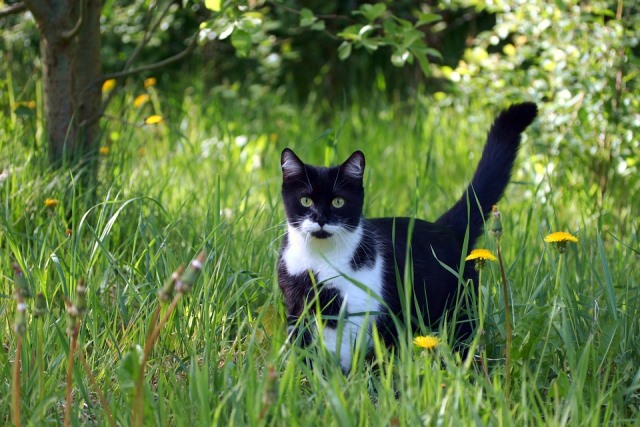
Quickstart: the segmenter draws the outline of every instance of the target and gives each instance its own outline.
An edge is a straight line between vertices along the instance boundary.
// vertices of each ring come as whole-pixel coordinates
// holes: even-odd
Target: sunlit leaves
[[[363,4],[358,10],[354,12],[354,15],[361,15],[365,17],[370,22],[374,21],[382,16],[386,10],[386,5],[383,3],[377,3],[375,4]]]
[[[221,0],[205,0],[205,7],[210,10],[214,12],[219,12],[221,9]]]
[[[248,56],[250,51],[252,47],[251,35],[247,32],[240,29],[236,29],[231,35],[231,42],[237,53],[239,57],[244,57]]]
[[[325,25],[324,21],[318,19],[311,10],[307,8],[303,8],[300,12],[300,27],[308,27],[313,30],[325,30]]]
[[[340,60],[344,60],[348,58],[350,56],[352,49],[352,45],[349,41],[344,41],[338,48],[338,56]]]
[[[440,15],[429,13],[421,13],[416,23],[396,17],[388,11],[384,3],[362,5],[353,15],[364,17],[368,22],[350,25],[337,35],[344,40],[338,49],[338,55],[341,60],[348,58],[352,51],[353,46],[362,47],[371,52],[384,46],[393,48],[390,60],[394,66],[401,67],[407,64],[412,64],[417,59],[424,74],[431,74],[428,56],[441,57],[440,53],[434,49],[427,46],[423,31],[417,27],[435,22],[441,19]]]

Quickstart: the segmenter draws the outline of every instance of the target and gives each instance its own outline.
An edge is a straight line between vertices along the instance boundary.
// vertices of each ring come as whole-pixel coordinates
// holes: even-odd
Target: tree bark
[[[84,159],[91,159],[86,155],[95,153],[99,135],[99,125],[98,120],[101,103],[101,76],[102,70],[100,52],[101,43],[100,26],[101,0],[25,0],[25,4],[35,18],[41,38],[40,46],[42,62],[44,107],[50,159],[54,165],[75,164]]]
[[[102,103],[101,88],[102,66],[100,53],[101,49],[100,18],[102,6],[102,0],[86,0],[83,16],[83,22],[77,37],[77,47],[74,66],[75,76],[75,89],[79,132],[77,136],[80,140],[80,150],[81,154],[96,153],[99,140],[99,119]]]

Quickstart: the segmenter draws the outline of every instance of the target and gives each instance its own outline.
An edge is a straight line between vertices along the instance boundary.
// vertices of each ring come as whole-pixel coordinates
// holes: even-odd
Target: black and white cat
[[[283,177],[282,194],[287,220],[287,232],[282,243],[278,263],[278,281],[284,296],[290,322],[302,325],[298,318],[308,312],[313,319],[319,313],[325,320],[322,328],[292,329],[294,337],[302,329],[302,344],[307,345],[320,329],[324,343],[339,359],[343,371],[351,368],[352,350],[359,333],[365,333],[364,342],[371,344],[369,335],[371,323],[375,322],[385,341],[391,344],[396,337],[391,315],[402,321],[403,284],[396,281],[404,273],[408,243],[410,248],[413,277],[411,317],[420,316],[423,325],[434,326],[457,301],[459,279],[439,263],[458,271],[465,234],[469,234],[468,247],[472,247],[481,234],[485,216],[500,199],[508,183],[520,143],[520,135],[538,114],[534,103],[522,103],[510,107],[499,115],[490,130],[482,156],[470,185],[460,199],[434,223],[415,219],[412,236],[408,236],[411,220],[407,218],[385,218],[367,219],[363,218],[365,156],[357,150],[341,165],[328,168],[304,164],[290,148],[282,151],[281,162]],[[468,321],[457,324],[457,337],[470,335],[472,328]],[[473,265],[466,263],[463,278],[477,280]],[[421,321],[413,321],[415,328]]]

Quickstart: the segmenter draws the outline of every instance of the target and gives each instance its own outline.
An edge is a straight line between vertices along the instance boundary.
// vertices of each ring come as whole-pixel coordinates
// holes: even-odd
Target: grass
[[[103,156],[95,187],[79,188],[78,170],[50,171],[36,115],[14,116],[1,111],[0,143],[8,156],[0,165],[9,175],[0,184],[0,324],[3,348],[0,352],[0,424],[11,423],[11,379],[19,339],[13,331],[16,308],[12,262],[20,264],[32,292],[43,292],[48,304],[48,314],[35,320],[29,301],[28,324],[22,338],[20,410],[23,425],[60,425],[64,419],[67,364],[71,342],[66,333],[65,298],[74,301],[78,282],[84,278],[87,289],[87,307],[78,332],[77,351],[86,359],[87,371],[77,356],[72,366],[71,425],[106,425],[109,411],[120,426],[131,423],[136,384],[151,319],[158,305],[157,292],[172,272],[205,249],[208,254],[200,280],[178,303],[148,356],[142,389],[144,419],[148,425],[544,425],[616,425],[640,423],[640,316],[637,225],[617,222],[615,212],[599,217],[593,206],[588,177],[572,170],[572,192],[564,191],[563,175],[535,175],[529,161],[545,154],[536,142],[537,128],[528,130],[515,179],[500,205],[503,227],[501,250],[512,295],[513,329],[510,394],[505,394],[505,315],[499,267],[491,263],[483,270],[481,288],[485,318],[473,364],[458,361],[446,342],[446,328],[435,332],[445,339],[434,351],[418,351],[408,340],[394,350],[376,344],[373,356],[347,376],[318,349],[304,350],[287,345],[283,303],[275,280],[275,263],[285,221],[279,197],[279,152],[288,145],[306,161],[333,164],[359,148],[366,153],[366,216],[414,215],[433,220],[457,198],[473,173],[493,113],[479,103],[440,108],[421,98],[408,105],[389,104],[376,98],[341,109],[324,125],[313,107],[295,108],[279,97],[254,99],[218,94],[204,99],[193,90],[170,96],[153,87],[152,101],[138,110],[130,105],[142,86],[132,82],[119,96],[104,124],[104,144],[110,151]],[[571,232],[581,239],[561,257],[542,237],[557,229]],[[166,119],[160,126],[139,126],[143,118],[156,112]],[[495,251],[493,239],[488,236],[478,244]],[[57,206],[44,206],[46,198],[57,199]],[[97,383],[108,407],[100,402]]]

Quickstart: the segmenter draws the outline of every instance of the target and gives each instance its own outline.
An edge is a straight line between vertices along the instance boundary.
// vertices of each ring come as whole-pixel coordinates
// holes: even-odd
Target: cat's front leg
[[[340,322],[341,324],[336,327],[325,325],[322,334],[325,347],[335,355],[338,359],[341,367],[344,373],[348,373],[351,368],[352,356],[352,352],[357,336],[357,327],[347,322]]]

